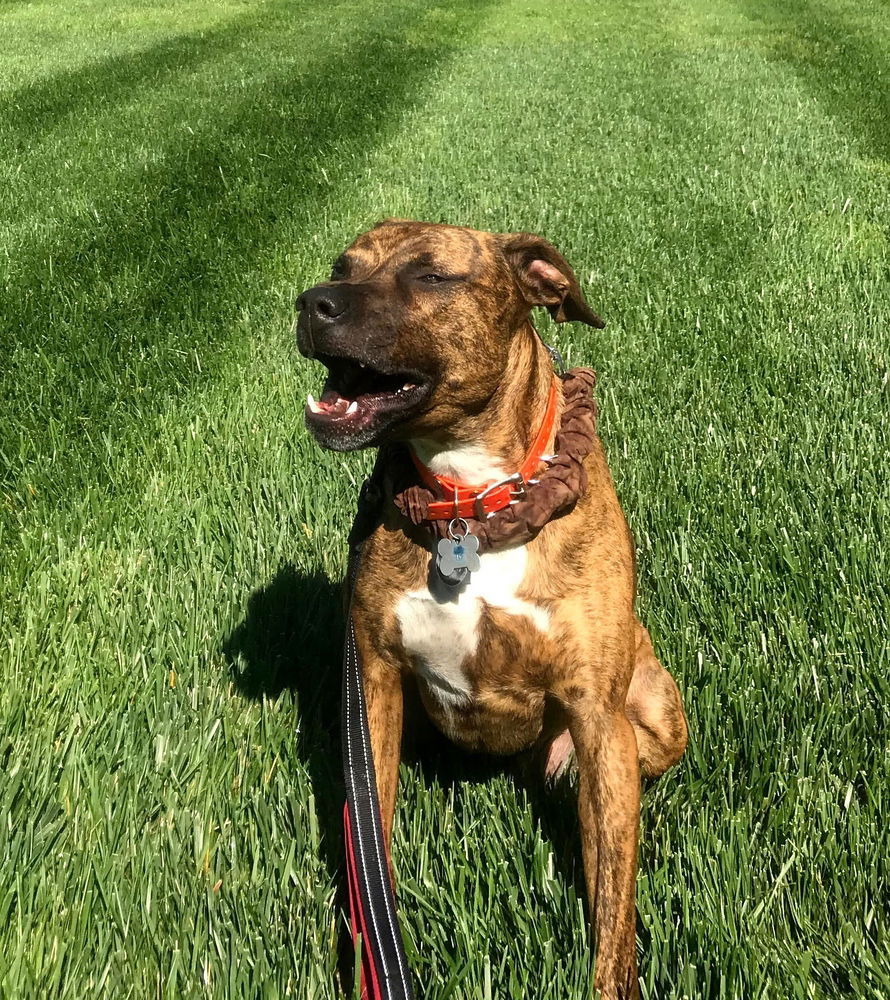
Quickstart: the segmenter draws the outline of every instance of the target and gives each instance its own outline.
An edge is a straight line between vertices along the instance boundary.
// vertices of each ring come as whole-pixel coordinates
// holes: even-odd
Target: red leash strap
[[[377,972],[372,955],[367,946],[368,936],[361,901],[348,805],[344,804],[344,827],[346,854],[347,881],[349,904],[350,924],[354,949],[358,946],[359,934],[362,942],[360,995],[362,1000],[380,1000],[384,995],[381,991]],[[368,985],[370,982],[370,994]]]
[[[354,943],[360,932],[362,939],[362,972],[361,995],[364,1000],[414,1000],[412,984],[396,914],[394,895],[389,874],[389,860],[383,834],[362,678],[362,662],[357,647],[350,606],[344,651],[342,712],[342,746],[347,801],[344,810],[344,824],[350,916]],[[349,578],[350,596],[354,588],[361,549],[361,543],[351,546]]]

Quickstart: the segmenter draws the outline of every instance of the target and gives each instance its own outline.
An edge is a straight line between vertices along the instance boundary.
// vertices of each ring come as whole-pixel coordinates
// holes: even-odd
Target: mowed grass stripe
[[[886,241],[880,228],[884,175],[852,113],[836,114],[797,68],[775,58],[777,45],[812,31],[805,5],[580,5],[567,11],[517,3],[487,9],[427,7],[406,36],[460,35],[459,45],[427,72],[352,170],[250,255],[231,248],[231,303],[246,294],[237,332],[208,376],[124,413],[104,447],[101,499],[61,470],[68,506],[40,502],[25,512],[19,560],[5,580],[6,658],[0,704],[6,726],[8,840],[0,851],[6,989],[25,996],[57,984],[59,992],[334,996],[338,874],[337,579],[356,481],[369,456],[319,455],[299,427],[300,398],[319,373],[290,359],[289,300],[359,228],[390,212],[544,232],[565,249],[610,325],[600,334],[542,325],[572,359],[600,368],[603,435],[641,551],[643,611],[686,694],[695,738],[685,764],[646,792],[639,898],[646,996],[887,996],[887,960],[876,934],[886,919],[886,679],[886,548],[880,537],[889,497],[879,474],[886,449]],[[412,964],[428,996],[584,996],[590,976],[571,795],[529,796],[495,768],[446,753],[404,770],[395,855]],[[851,17],[878,49],[885,29],[874,19],[838,4],[836,38],[819,38],[818,50],[841,84],[845,68],[831,57]],[[190,246],[182,229],[168,295],[184,309],[205,287],[179,276]],[[108,173],[107,201],[125,173]]]

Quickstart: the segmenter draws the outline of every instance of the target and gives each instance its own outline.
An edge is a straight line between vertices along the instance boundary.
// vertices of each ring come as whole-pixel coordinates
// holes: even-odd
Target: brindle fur
[[[446,709],[424,687],[403,647],[396,607],[403,594],[426,586],[430,555],[391,504],[391,487],[385,486],[384,516],[365,544],[353,605],[356,637],[364,662],[364,681],[385,833],[390,838],[397,790],[404,684],[415,681],[430,719],[454,742],[474,750],[506,754],[571,736],[579,773],[578,809],[587,889],[596,941],[596,987],[607,1000],[638,997],[635,944],[635,889],[640,777],[660,775],[681,757],[688,734],[677,686],[655,656],[649,637],[634,613],[635,576],[633,547],[599,440],[585,464],[590,485],[571,513],[547,525],[527,547],[528,568],[518,597],[550,612],[549,630],[541,632],[527,618],[484,606],[476,655],[461,665],[474,694],[466,706]],[[425,439],[439,445],[482,444],[509,469],[518,468],[541,420],[552,375],[551,362],[528,318],[532,305],[547,305],[558,320],[576,318],[598,326],[567,263],[549,243],[527,234],[497,235],[448,226],[389,220],[359,237],[344,255],[348,263],[341,280],[354,284],[363,302],[362,337],[393,363],[419,363],[436,376],[436,387],[421,412],[387,434],[387,440]],[[467,278],[439,294],[403,281],[405,263],[422,256]],[[553,264],[566,280],[555,288],[528,273],[531,259]]]

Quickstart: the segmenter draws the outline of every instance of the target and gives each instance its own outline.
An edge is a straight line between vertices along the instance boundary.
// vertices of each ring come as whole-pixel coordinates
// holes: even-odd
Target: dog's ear
[[[563,255],[549,242],[538,236],[528,233],[514,233],[501,236],[503,252],[523,296],[530,306],[545,306],[556,322],[578,321],[597,328],[605,327],[604,321],[592,311],[586,302],[575,274]]]

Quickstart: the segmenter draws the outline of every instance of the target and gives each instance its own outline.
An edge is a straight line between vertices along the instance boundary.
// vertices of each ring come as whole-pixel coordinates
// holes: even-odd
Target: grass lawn
[[[572,0],[385,1],[0,2],[0,734],[0,997],[336,997],[341,910],[338,585],[357,484],[371,456],[321,453],[302,430],[301,405],[321,371],[294,355],[292,302],[356,233],[387,214],[546,234],[574,263],[605,331],[542,325],[571,361],[599,369],[602,436],[639,549],[641,614],[685,696],[693,739],[682,764],[644,792],[638,901],[645,998],[890,998],[889,538],[890,316],[890,7],[881,0]],[[394,854],[410,962],[423,1000],[586,997],[591,973],[571,794],[526,792],[500,764],[443,755],[404,766]]]

